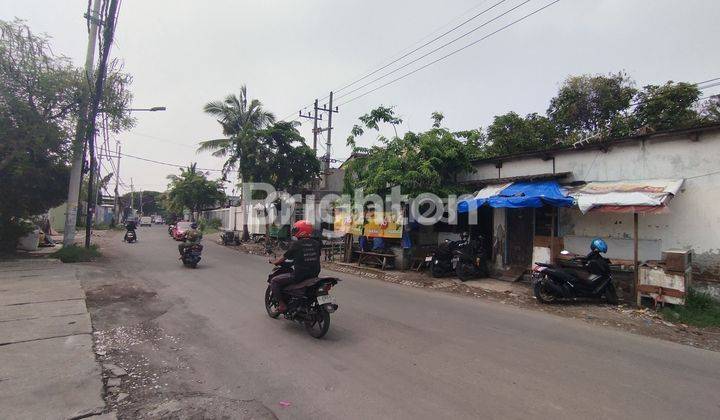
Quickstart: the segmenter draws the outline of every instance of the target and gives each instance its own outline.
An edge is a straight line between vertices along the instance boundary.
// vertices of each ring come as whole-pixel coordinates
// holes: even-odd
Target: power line
[[[336,93],[342,91],[351,86],[385,69],[440,39],[451,33],[470,22],[474,20],[496,7],[507,1],[508,0],[501,0],[480,12],[472,16],[454,27],[406,53],[399,57],[352,82],[345,85],[337,89],[332,89]],[[462,36],[465,36],[483,26],[480,26]],[[457,38],[449,43],[451,43],[461,38]],[[340,95],[338,98],[346,95]],[[526,3],[531,0],[527,0]]]
[[[142,157],[131,155],[124,153],[120,153],[120,156],[127,157],[139,160],[153,163],[168,166],[179,168],[187,168],[189,165],[183,165],[166,162],[159,161]],[[222,169],[197,168],[197,170],[204,171],[223,172]],[[229,170],[225,172],[233,172],[233,170]],[[111,155],[106,155],[109,156]],[[111,156],[114,157],[116,156]]]
[[[447,54],[424,65],[377,87],[352,98],[338,105],[339,106],[343,106],[360,98],[407,77],[434,64],[489,38],[494,35],[540,12],[559,2],[561,0],[555,0],[546,5],[529,13],[498,29],[470,43]]]
[[[414,43],[407,47],[411,48],[420,43],[431,36],[464,16],[468,13],[478,8],[488,2],[485,0],[464,11],[452,19],[448,21]],[[424,44],[420,47],[407,54],[402,57],[395,60],[391,63],[371,73],[370,75],[374,74],[393,63],[422,48],[450,33],[489,10],[488,8],[482,12],[468,19],[459,25],[455,26],[454,28],[440,36],[435,38],[431,41]],[[369,76],[368,74],[360,79],[353,82],[339,89],[332,89],[336,92],[346,88]],[[294,111],[282,118],[278,121],[285,121],[297,113]],[[301,110],[306,110],[314,104],[308,104],[301,108]],[[406,48],[404,48],[391,56],[391,57],[402,53]],[[321,101],[329,98],[329,94],[320,99]],[[299,117],[297,117],[289,121],[297,121]],[[496,6],[506,0],[504,0],[499,3],[495,4],[491,8]]]
[[[497,16],[487,21],[465,33],[447,42],[424,54],[388,72],[383,75],[373,79],[370,81],[339,96],[338,99],[345,97],[391,75],[423,59],[467,36],[495,21],[512,12],[530,2],[532,0],[526,0],[509,9]]]

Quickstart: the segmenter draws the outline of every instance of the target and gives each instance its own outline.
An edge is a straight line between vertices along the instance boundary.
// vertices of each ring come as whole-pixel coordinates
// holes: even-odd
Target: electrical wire
[[[474,15],[447,31],[439,35],[419,46],[413,49],[399,57],[352,82],[334,90],[336,94],[383,70],[411,55],[429,45],[442,38],[481,16],[487,12],[507,1],[508,0],[500,0],[491,6]],[[440,49],[479,29],[485,25],[482,25],[476,28],[440,47]],[[531,0],[526,0],[525,3],[521,3],[518,7],[530,1]],[[437,51],[437,49],[430,52]]]
[[[480,29],[512,12],[530,2],[532,0],[524,0],[524,1],[509,9],[497,16],[491,19],[486,21],[480,25],[445,43],[414,59],[380,76],[375,78],[368,82],[362,85],[340,95],[335,99],[340,99],[350,95],[355,92],[359,91],[366,87],[387,77],[431,55],[468,36]]]
[[[339,92],[380,71],[434,42],[470,22],[506,0],[503,0],[475,15],[467,19],[458,25],[429,41],[387,64],[358,79],[339,88],[333,89],[334,92]],[[436,29],[406,48],[402,49],[392,56],[402,54],[405,49],[414,47],[425,40],[464,16],[485,4],[488,0],[485,0],[466,10]],[[284,121],[296,114],[296,112],[292,112],[278,121]],[[313,102],[300,109],[304,110],[313,105]],[[321,101],[329,98],[329,94],[319,99]],[[298,117],[289,121],[297,121],[299,117]]]
[[[500,32],[513,26],[561,1],[559,0],[555,0],[539,8],[484,36],[470,43],[447,54],[432,61],[401,76],[354,97],[338,105],[338,106],[342,106],[352,102],[391,84],[403,79],[413,74],[462,51],[483,41]]]

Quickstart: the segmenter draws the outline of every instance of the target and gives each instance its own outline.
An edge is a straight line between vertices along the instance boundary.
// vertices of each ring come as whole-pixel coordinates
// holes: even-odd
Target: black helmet
[[[191,223],[191,225],[190,225],[192,229],[196,229],[198,227],[197,223],[193,223],[195,222]]]

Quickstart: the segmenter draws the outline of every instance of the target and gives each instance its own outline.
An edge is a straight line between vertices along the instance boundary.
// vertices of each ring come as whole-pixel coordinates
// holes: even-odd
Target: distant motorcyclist
[[[293,225],[292,234],[297,240],[292,242],[288,250],[280,258],[270,262],[278,266],[287,260],[293,260],[293,273],[280,275],[273,279],[271,285],[272,292],[278,301],[278,311],[282,313],[287,311],[287,307],[282,297],[282,289],[290,285],[298,283],[307,279],[317,277],[321,270],[320,258],[322,243],[317,239],[313,238],[314,227],[308,220],[300,220]]]
[[[123,241],[127,241],[128,239],[128,234],[132,231],[135,237],[135,241],[139,240],[138,239],[137,232],[136,233],[137,224],[135,220],[131,219],[126,221],[126,232]]]
[[[189,248],[194,244],[196,244],[200,242],[202,238],[202,233],[197,229],[198,225],[193,222],[188,230],[184,232],[182,238],[182,242],[178,246],[179,253],[181,258],[184,253],[185,249]]]

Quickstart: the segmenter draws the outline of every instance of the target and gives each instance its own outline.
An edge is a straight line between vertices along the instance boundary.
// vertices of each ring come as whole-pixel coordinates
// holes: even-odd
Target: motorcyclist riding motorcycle
[[[313,237],[314,227],[308,220],[299,220],[292,227],[292,236],[298,239],[292,242],[288,250],[279,258],[270,262],[278,266],[287,260],[293,260],[293,272],[279,275],[272,280],[271,285],[273,296],[276,296],[278,300],[278,310],[281,314],[287,311],[287,306],[282,297],[282,289],[291,285],[319,275],[321,268],[320,262],[321,246],[321,242]]]
[[[183,241],[178,245],[178,249],[180,254],[180,258],[181,260],[185,250],[195,244],[200,242],[202,238],[202,233],[197,229],[198,225],[193,222],[190,227],[183,235]]]
[[[128,239],[128,233],[132,231],[133,235],[134,233],[135,241],[139,240],[138,239],[137,232],[136,233],[137,224],[135,220],[128,220],[126,223],[126,232],[123,241],[127,241]]]

